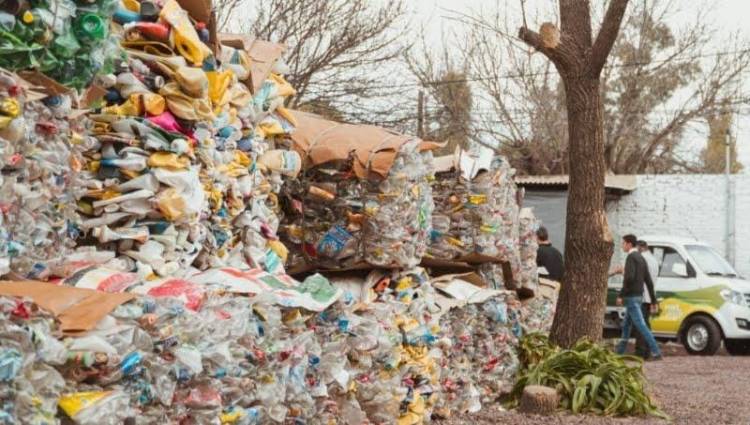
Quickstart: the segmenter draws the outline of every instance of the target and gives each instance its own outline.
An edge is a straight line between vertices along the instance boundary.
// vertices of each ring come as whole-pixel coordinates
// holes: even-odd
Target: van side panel
[[[661,299],[660,306],[660,315],[651,317],[651,325],[654,333],[676,335],[679,331],[683,321],[691,314],[699,312],[708,314],[714,316],[725,302],[719,292],[727,286],[725,285],[717,285],[692,291],[685,291],[669,292],[661,291],[657,292],[657,297]]]

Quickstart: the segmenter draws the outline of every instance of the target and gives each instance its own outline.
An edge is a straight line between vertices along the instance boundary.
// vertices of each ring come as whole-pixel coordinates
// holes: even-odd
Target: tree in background
[[[541,53],[553,64],[560,76],[564,87],[568,126],[568,161],[570,165],[569,195],[567,209],[565,256],[566,269],[556,313],[550,337],[561,346],[569,347],[584,336],[594,341],[601,338],[606,301],[608,267],[613,250],[613,244],[604,209],[605,201],[604,185],[606,170],[601,78],[603,68],[618,35],[629,0],[610,0],[597,36],[593,36],[590,5],[588,0],[559,0],[560,30],[550,23],[543,24],[538,32],[529,29],[525,22],[518,32],[518,37],[529,46]]]
[[[737,99],[729,106],[738,107],[749,100],[738,96],[738,82],[750,66],[750,51],[733,36],[718,53],[715,46],[715,32],[709,23],[707,5],[695,20],[678,29],[667,25],[680,11],[677,2],[666,0],[638,0],[625,18],[622,31],[603,70],[601,84],[604,120],[605,159],[608,171],[619,174],[660,173],[701,170],[702,166],[696,155],[683,145],[685,131],[721,106],[724,98]],[[550,64],[520,47],[517,39],[511,36],[505,11],[483,10],[458,18],[472,25],[470,56],[466,57],[481,93],[476,94],[489,106],[480,116],[478,131],[500,142],[500,151],[509,157],[521,174],[566,174],[570,171],[566,162],[569,140],[565,131],[567,120],[563,83]]]
[[[288,45],[285,59],[290,68],[287,80],[297,89],[297,95],[289,99],[288,106],[316,111],[332,118],[344,115],[349,120],[391,124],[403,121],[397,112],[405,110],[394,106],[403,100],[397,88],[389,89],[386,83],[390,78],[384,65],[395,62],[400,58],[406,46],[400,40],[405,22],[405,8],[403,0],[386,0],[375,2],[364,0],[258,0],[250,3],[246,0],[217,0],[216,9],[220,12],[217,21],[221,31],[248,33],[258,38]],[[407,114],[412,115],[413,109],[409,108]],[[331,108],[331,114],[326,113],[327,108]]]
[[[436,124],[435,130],[428,132],[424,138],[447,143],[437,154],[452,154],[458,147],[468,149],[471,136],[472,107],[473,105],[471,89],[467,81],[467,75],[462,72],[448,69],[433,86],[432,92],[437,102],[437,106],[434,112],[430,115],[434,120]]]
[[[730,146],[730,161],[731,165],[730,172],[735,173],[742,171],[743,165],[737,161],[736,139],[731,134],[731,129],[733,121],[733,114],[731,108],[727,107],[706,116],[706,120],[709,128],[709,135],[707,141],[706,146],[701,153],[701,158],[703,167],[701,171],[712,174],[724,173],[726,168],[726,143],[729,142]]]
[[[427,94],[424,117],[426,131],[423,138],[446,143],[436,154],[452,154],[457,147],[468,149],[473,136],[472,111],[474,103],[466,64],[459,64],[449,48],[445,48],[442,53],[436,53],[434,48],[427,43],[423,35],[420,47],[415,46],[405,54],[405,60],[412,74],[417,78]],[[448,46],[444,41],[443,45]]]

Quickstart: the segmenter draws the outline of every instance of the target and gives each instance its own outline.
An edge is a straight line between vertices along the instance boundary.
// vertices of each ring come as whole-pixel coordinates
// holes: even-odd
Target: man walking
[[[658,278],[658,261],[651,252],[646,241],[640,240],[637,243],[637,249],[647,263],[647,270],[654,287]],[[641,309],[646,325],[650,328],[650,321],[651,311],[654,305],[658,310],[658,301],[652,297],[652,293],[655,293],[655,289],[649,288],[644,292],[643,301],[641,305]],[[636,340],[635,351],[636,355],[644,359],[648,359],[650,353],[644,337],[636,330],[634,335]]]
[[[544,226],[540,226],[536,233],[538,244],[539,246],[537,252],[537,266],[544,267],[547,271],[550,280],[561,282],[564,272],[564,266],[562,254],[555,248],[551,244],[547,230]]]
[[[615,351],[619,354],[624,354],[630,337],[632,327],[643,335],[653,360],[662,360],[661,352],[653,335],[645,322],[641,309],[644,292],[644,282],[647,287],[652,300],[656,300],[651,279],[646,261],[636,248],[637,238],[631,234],[623,236],[622,248],[627,254],[624,270],[623,285],[621,292],[617,299],[617,306],[625,305],[626,311],[622,331],[622,337]]]

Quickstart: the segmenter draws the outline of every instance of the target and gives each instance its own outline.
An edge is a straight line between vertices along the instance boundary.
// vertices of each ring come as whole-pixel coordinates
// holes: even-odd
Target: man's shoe
[[[663,356],[661,355],[657,355],[659,356],[651,356],[651,357],[646,360],[648,361],[661,361],[663,360]]]

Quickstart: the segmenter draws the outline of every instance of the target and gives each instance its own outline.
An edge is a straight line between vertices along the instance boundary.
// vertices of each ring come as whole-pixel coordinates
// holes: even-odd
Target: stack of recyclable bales
[[[49,275],[49,263],[68,254],[75,244],[77,215],[75,209],[75,191],[78,184],[75,171],[81,164],[79,148],[84,139],[81,119],[71,118],[72,108],[71,96],[65,95],[47,96],[33,90],[31,84],[12,73],[0,70],[0,162],[2,166],[0,183],[0,275],[12,272],[31,278],[44,279]]]
[[[304,267],[342,269],[364,266],[371,267],[410,268],[418,264],[426,251],[431,228],[431,218],[433,206],[430,183],[432,175],[432,157],[429,150],[438,145],[375,127],[340,124],[310,114],[294,112],[297,128],[291,135],[289,148],[298,152],[303,160],[303,171],[298,180],[289,180],[284,187],[284,236],[292,251],[289,267]]]
[[[112,68],[100,67],[95,89],[105,93],[103,102],[84,121],[68,120],[70,101],[64,96],[31,101],[4,76],[0,99],[15,99],[25,112],[16,113],[13,101],[0,104],[3,170],[2,191],[12,202],[3,205],[3,253],[9,268],[31,277],[68,276],[59,287],[24,284],[15,292],[0,288],[0,404],[0,423],[59,423],[65,416],[79,424],[219,423],[226,424],[289,423],[425,423],[435,411],[473,411],[510,385],[517,362],[513,351],[521,329],[544,328],[549,321],[541,310],[550,305],[526,303],[520,308],[514,294],[494,291],[480,301],[446,302],[423,269],[413,269],[428,251],[433,223],[431,143],[372,127],[342,125],[283,108],[283,101],[295,91],[283,80],[284,65],[275,59],[261,60],[246,53],[254,42],[227,35],[216,58],[209,47],[206,25],[191,20],[177,2],[121,1],[113,12],[124,53],[105,55]],[[519,258],[518,211],[510,166],[498,159],[486,173],[461,181],[464,217],[450,217],[447,232],[472,252],[496,256],[521,271],[521,259],[531,255],[531,244]],[[354,282],[361,296],[344,295],[317,274],[300,283],[281,274],[286,259],[293,267],[398,269],[371,272],[363,282]],[[283,237],[290,242],[291,254],[276,235],[283,205]],[[489,263],[487,278],[502,275],[498,265]],[[110,10],[103,2],[77,11]],[[81,291],[68,286],[95,288],[112,294]],[[437,255],[454,261],[466,253]],[[11,138],[18,127],[25,137]],[[252,293],[250,299],[228,293]]]
[[[169,0],[161,8],[151,3],[147,16],[144,10],[123,26],[123,44],[128,58],[117,64],[116,74],[102,77],[99,81],[107,91],[106,104],[98,113],[90,116],[95,143],[87,147],[85,179],[88,189],[80,196],[78,207],[84,218],[81,225],[86,237],[83,243],[115,254],[119,262],[107,264],[123,271],[137,271],[141,278],[182,275],[192,267],[202,270],[219,267],[260,268],[270,272],[282,272],[287,249],[277,239],[276,192],[281,173],[294,176],[296,153],[274,151],[270,140],[289,131],[280,125],[283,99],[295,92],[280,75],[272,74],[255,97],[241,80],[249,77],[251,61],[244,52],[226,47],[227,64],[219,64],[206,44],[205,32],[196,30],[185,11],[173,0]]]
[[[1,380],[9,390],[0,394],[0,417],[35,423],[34,417],[43,416],[51,423],[58,423],[57,406],[77,424],[117,424],[134,417],[137,423],[285,423],[291,421],[319,423],[387,423],[398,419],[399,423],[419,423],[429,419],[432,404],[437,401],[439,387],[437,362],[430,350],[437,327],[417,313],[424,312],[422,290],[431,290],[423,270],[385,277],[378,285],[379,301],[356,313],[357,304],[343,300],[321,313],[277,306],[262,296],[249,299],[223,295],[211,297],[195,312],[178,300],[141,298],[126,302],[105,316],[99,307],[116,294],[102,294],[97,305],[90,303],[66,317],[101,316],[94,329],[61,339],[59,333],[88,330],[80,322],[58,324],[27,299],[0,297]]]
[[[108,294],[41,283],[0,283],[0,349],[0,381],[5,385],[0,394],[0,419],[25,423],[58,423],[65,415],[78,424],[119,424],[132,417],[136,423],[209,423],[242,424],[303,422],[310,423],[386,423],[415,424],[427,422],[434,413],[445,417],[452,412],[477,411],[481,405],[494,400],[512,384],[517,362],[514,348],[520,333],[518,302],[513,292],[493,291],[476,302],[449,300],[435,290],[423,269],[404,272],[372,272],[364,282],[356,281],[339,300],[315,310],[281,306],[275,298],[261,294],[250,298],[214,293],[194,310],[177,298],[137,297],[130,294]]]

